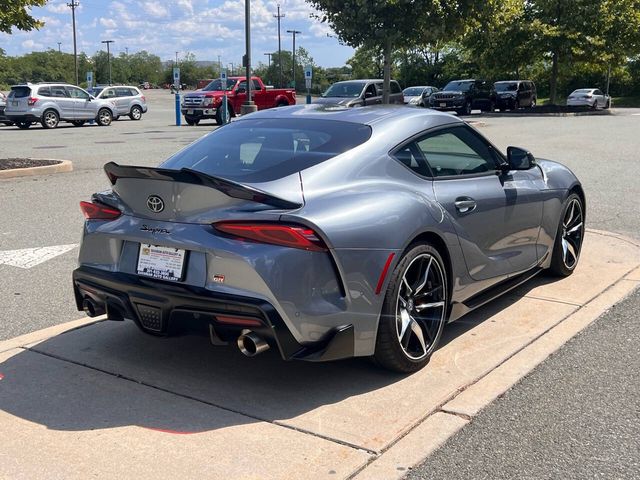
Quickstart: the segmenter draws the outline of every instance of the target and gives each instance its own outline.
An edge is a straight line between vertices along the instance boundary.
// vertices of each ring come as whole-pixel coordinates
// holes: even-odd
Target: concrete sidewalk
[[[380,371],[362,359],[325,364],[284,363],[271,351],[250,360],[232,348],[213,348],[202,338],[157,339],[140,333],[133,324],[82,320],[0,343],[0,478],[85,478],[90,475],[103,477],[284,479],[289,478],[397,478],[429,454],[491,402],[584,327],[640,285],[640,246],[617,235],[588,231],[579,268],[571,278],[559,280],[541,277],[449,326],[438,351],[424,370],[407,377]]]

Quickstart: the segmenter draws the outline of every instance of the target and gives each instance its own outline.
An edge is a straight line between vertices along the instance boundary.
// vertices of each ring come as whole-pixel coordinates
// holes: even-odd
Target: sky
[[[220,54],[223,65],[240,63],[245,49],[244,0],[77,0],[76,19],[78,53],[82,51],[90,55],[105,47],[101,40],[115,40],[110,46],[111,53],[117,55],[128,50],[129,54],[142,50],[158,55],[163,61],[175,59],[176,50],[179,58],[190,52],[195,54],[197,60],[217,60]],[[353,49],[340,45],[329,27],[311,16],[315,11],[303,0],[280,0],[281,12],[286,15],[281,20],[282,50],[292,50],[292,35],[285,30],[298,30],[303,33],[296,35],[296,49],[300,46],[308,50],[316,64],[324,67],[341,66],[353,55]],[[73,45],[70,0],[49,0],[45,7],[32,9],[32,15],[46,23],[42,29],[29,32],[14,29],[11,35],[0,33],[0,47],[9,55],[20,55],[34,51],[57,49],[60,41],[62,51],[72,53]],[[276,1],[251,0],[251,22],[252,64],[267,63],[268,57],[263,53],[277,51],[278,45],[276,11]]]

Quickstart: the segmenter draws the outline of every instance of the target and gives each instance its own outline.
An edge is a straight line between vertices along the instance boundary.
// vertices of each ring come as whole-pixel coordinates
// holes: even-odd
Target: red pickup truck
[[[203,119],[215,119],[218,124],[223,124],[223,111],[222,104],[225,92],[222,88],[221,79],[212,80],[205,88],[184,95],[181,106],[181,111],[188,125],[196,125]],[[263,83],[260,77],[252,77],[252,97],[259,110],[296,104],[296,95],[294,89],[279,89],[267,88]],[[241,106],[246,100],[246,77],[229,77],[227,81],[226,95],[227,107],[227,118],[225,123],[233,116],[240,112]]]

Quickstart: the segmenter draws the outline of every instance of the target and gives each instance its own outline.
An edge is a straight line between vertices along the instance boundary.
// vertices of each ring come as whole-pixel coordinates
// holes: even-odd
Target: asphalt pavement
[[[638,313],[640,309],[640,290],[614,307],[573,339],[455,435],[421,465],[407,475],[406,480],[436,479],[640,479],[640,377]]]

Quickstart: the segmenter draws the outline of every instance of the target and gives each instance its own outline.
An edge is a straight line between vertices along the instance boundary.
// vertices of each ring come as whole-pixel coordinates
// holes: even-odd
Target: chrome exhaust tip
[[[94,301],[89,298],[85,298],[82,305],[83,309],[87,316],[92,317],[92,318],[97,316],[104,315],[105,311],[104,307],[95,303]]]
[[[242,334],[238,337],[237,342],[238,347],[242,354],[248,357],[253,357],[269,349],[269,344],[253,332],[249,330],[243,330]]]

